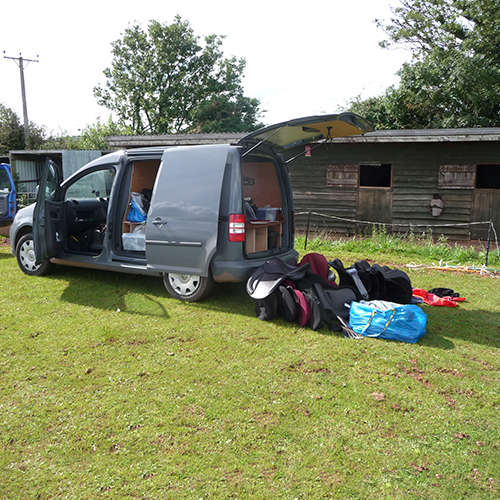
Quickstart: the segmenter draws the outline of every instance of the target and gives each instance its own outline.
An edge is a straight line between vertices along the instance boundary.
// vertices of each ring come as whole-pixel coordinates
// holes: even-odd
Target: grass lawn
[[[160,279],[61,267],[48,277],[34,278],[21,273],[4,240],[0,241],[0,499],[253,499],[425,499],[498,498],[500,481],[500,279],[475,273],[404,267],[416,288],[451,287],[468,299],[455,308],[422,306],[428,316],[428,332],[416,345],[372,339],[352,340],[326,329],[317,332],[277,318],[271,322],[258,321],[243,285],[219,285],[206,301],[190,305],[169,298]],[[415,260],[401,253],[352,251],[330,247],[326,257],[340,257],[346,266],[363,257],[382,264],[402,266]],[[431,264],[432,256],[422,257],[419,262]]]

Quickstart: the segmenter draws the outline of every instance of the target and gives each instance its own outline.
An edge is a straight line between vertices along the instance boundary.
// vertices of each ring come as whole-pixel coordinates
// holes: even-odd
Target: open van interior
[[[242,168],[243,172],[243,194],[246,207],[249,213],[245,212],[246,217],[245,230],[246,236],[245,247],[246,254],[250,254],[281,247],[284,220],[283,209],[283,201],[280,183],[274,163],[268,159],[250,158],[244,160]]]
[[[132,217],[132,201],[133,197],[140,204],[146,215],[149,208],[149,204],[160,164],[160,160],[136,160],[132,165],[130,176],[130,188],[123,193],[123,201],[119,204],[121,213],[122,227],[121,243],[120,248],[126,251],[145,252],[145,221],[136,220],[138,217]],[[122,202],[126,200],[126,205]]]
[[[283,224],[285,220],[283,213],[283,202],[282,187],[275,164],[268,158],[263,158],[256,156],[251,156],[242,160],[242,172],[243,194],[242,207],[250,207],[250,211],[245,211],[245,254],[252,254],[280,247],[282,240]],[[145,222],[137,220],[132,208],[132,200],[139,198],[142,202],[142,207],[147,214],[152,192],[160,165],[160,160],[135,160],[132,165],[130,176],[130,187],[124,195],[124,200],[119,205],[123,214],[120,249],[126,252],[145,252]]]

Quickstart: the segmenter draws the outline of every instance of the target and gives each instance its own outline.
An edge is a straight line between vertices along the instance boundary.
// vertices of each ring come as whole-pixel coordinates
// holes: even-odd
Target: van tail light
[[[230,242],[245,242],[245,216],[242,214],[231,214],[229,218],[229,232],[228,237]]]

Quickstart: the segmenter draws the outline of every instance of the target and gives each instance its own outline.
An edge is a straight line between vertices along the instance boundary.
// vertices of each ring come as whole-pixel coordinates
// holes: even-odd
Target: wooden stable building
[[[413,231],[417,234],[431,231],[433,236],[443,235],[455,240],[487,239],[489,224],[472,224],[492,220],[495,230],[500,231],[500,128],[478,129],[404,130],[375,131],[364,135],[335,139],[331,142],[298,148],[286,152],[289,158],[304,153],[289,164],[295,204],[297,226],[302,229],[309,223],[314,230],[348,234],[368,232],[373,226],[369,222],[385,224],[387,231],[402,232]],[[436,194],[443,208],[431,214],[432,201]]]

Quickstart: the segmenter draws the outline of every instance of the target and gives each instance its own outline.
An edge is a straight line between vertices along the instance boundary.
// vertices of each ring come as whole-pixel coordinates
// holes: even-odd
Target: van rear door
[[[250,148],[245,155],[262,144],[273,147],[278,151],[288,149],[303,144],[340,137],[362,134],[373,131],[372,126],[363,118],[353,113],[345,112],[346,113],[313,116],[300,118],[280,123],[263,128],[249,134],[242,138],[239,143]]]
[[[224,173],[229,153],[230,145],[220,145],[175,147],[166,150],[163,155],[159,171],[155,181],[146,227],[146,254],[148,267],[164,273],[174,273],[204,276],[208,276],[210,261],[217,248],[217,242],[219,219],[219,211]]]

